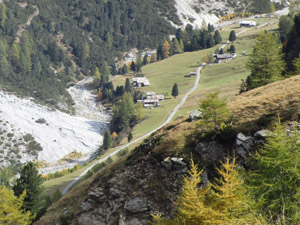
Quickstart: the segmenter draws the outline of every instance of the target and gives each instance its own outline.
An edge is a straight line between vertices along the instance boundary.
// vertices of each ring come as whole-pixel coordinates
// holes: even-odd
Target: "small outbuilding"
[[[214,56],[216,60],[216,63],[219,63],[226,62],[234,58],[235,58],[236,54],[235,53],[233,54],[215,54]]]
[[[190,72],[189,75],[191,77],[196,76],[196,72]]]
[[[150,86],[150,84],[149,80],[145,77],[136,77],[132,78],[132,80],[133,86],[138,87]]]
[[[159,101],[160,100],[150,99],[145,99],[144,101],[143,99],[143,104],[145,108],[157,107],[160,106]]]
[[[255,27],[256,26],[256,22],[254,21],[242,21],[238,24],[240,24],[240,27]]]

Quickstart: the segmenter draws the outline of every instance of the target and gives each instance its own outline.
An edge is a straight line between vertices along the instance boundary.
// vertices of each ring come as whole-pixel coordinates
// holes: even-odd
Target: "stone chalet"
[[[150,84],[149,80],[145,77],[134,77],[133,79],[132,77],[133,86],[138,87],[150,86]]]
[[[164,101],[164,95],[156,95],[156,93],[154,92],[145,92],[146,96],[146,99],[140,100],[137,101],[140,102],[141,102],[145,108],[151,108],[160,106],[159,102],[162,101]]]
[[[240,24],[240,27],[252,27],[256,26],[256,22],[254,21],[242,21],[238,24]]]
[[[190,72],[189,75],[191,77],[196,76],[196,72]]]
[[[152,99],[162,101],[164,101],[164,95],[158,95],[154,92],[147,92],[145,93],[146,95],[146,99]]]
[[[226,62],[236,57],[236,54],[234,53],[232,54],[215,54],[214,56],[216,59],[216,63],[219,63]]]

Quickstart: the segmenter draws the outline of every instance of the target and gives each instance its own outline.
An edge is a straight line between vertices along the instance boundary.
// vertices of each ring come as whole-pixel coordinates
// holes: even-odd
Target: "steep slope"
[[[249,150],[249,143],[243,144],[247,138],[240,134],[235,141],[229,141],[225,144],[214,141],[201,140],[196,122],[191,122],[185,117],[180,117],[154,134],[131,153],[121,160],[100,171],[65,195],[58,203],[48,209],[48,213],[35,224],[62,224],[66,223],[79,224],[128,224],[133,225],[147,224],[151,219],[151,215],[160,212],[164,215],[171,216],[175,208],[173,203],[179,191],[182,178],[186,173],[191,155],[200,166],[207,169],[202,178],[204,183],[213,176],[215,165],[229,154],[233,154],[243,161]],[[266,115],[280,111],[286,120],[293,119],[293,116],[299,116],[299,85],[300,75],[286,80],[277,82],[235,97],[230,103],[230,107],[238,121],[237,129],[245,128],[250,124],[252,128],[266,128],[263,124],[258,123],[261,116]],[[257,140],[251,137],[252,142]],[[278,95],[273,93],[278,90]],[[248,113],[251,108],[251,114]]]
[[[268,125],[275,119],[279,116],[284,120],[295,119],[299,119],[300,93],[300,76],[298,75],[282,81],[275,82],[265,86],[254,89],[235,97],[229,104],[233,114],[238,120],[241,125],[240,128],[246,131],[251,131],[259,129]]]
[[[48,172],[65,167],[69,167],[78,162],[83,162],[91,157],[102,143],[103,134],[111,117],[101,104],[96,104],[95,97],[84,86],[85,80],[77,84],[78,81],[88,76],[92,76],[96,67],[100,68],[101,74],[109,75],[116,73],[115,63],[118,59],[120,52],[136,47],[142,49],[146,47],[154,48],[162,40],[174,31],[170,24],[160,15],[153,17],[158,11],[149,0],[136,1],[127,0],[123,1],[113,0],[108,1],[96,0],[90,1],[86,0],[48,1],[33,0],[29,1],[4,1],[0,1],[0,96],[1,119],[0,130],[1,134],[0,151],[0,167],[18,164],[30,160],[36,160],[40,163],[50,168],[41,171]],[[72,152],[78,152],[81,157],[71,158]],[[30,134],[29,143],[23,138]]]
[[[228,0],[219,1],[213,0],[174,0],[175,7],[177,12],[177,16],[179,17],[180,23],[176,20],[171,20],[176,24],[185,26],[189,23],[195,27],[201,27],[203,23],[207,24],[210,23],[216,25],[221,17],[230,13],[239,13],[245,11],[255,13],[264,13],[268,12],[269,8],[268,6],[269,0],[253,0],[249,1],[243,0],[234,1]],[[276,3],[276,7],[280,8],[288,4],[288,1],[280,2],[282,1],[273,1]],[[172,12],[171,7],[169,12]],[[170,19],[169,17],[166,18]]]
[[[102,143],[104,132],[110,120],[110,115],[103,106],[95,101],[95,97],[83,86],[91,81],[90,80],[84,80],[68,90],[74,99],[76,108],[79,113],[75,116],[34,103],[32,100],[19,98],[13,95],[0,91],[0,117],[4,120],[2,125],[0,122],[1,135],[11,137],[11,144],[7,145],[2,141],[0,145],[3,149],[3,156],[1,153],[1,157],[0,167],[5,166],[12,166],[19,161],[23,163],[30,160],[35,160],[43,165],[39,172],[46,173],[53,172],[59,169],[71,167],[78,163],[83,162],[90,159]],[[33,146],[26,145],[26,140],[28,135],[37,142],[35,145],[31,144]],[[16,140],[23,140],[24,147],[17,146]],[[81,154],[74,158],[70,157],[71,152]],[[17,158],[13,161],[12,151],[17,153]]]
[[[61,109],[58,103],[61,102],[68,106],[72,105],[72,101],[66,89],[67,86],[82,78],[81,74],[92,75],[97,66],[101,73],[116,74],[115,62],[120,53],[137,47],[140,49],[156,47],[164,38],[174,31],[170,24],[159,14],[152,2],[147,0],[137,1],[126,0],[121,2],[117,0],[104,1],[100,0],[86,1],[88,0],[46,1],[33,0],[28,2],[4,1],[0,5],[3,12],[0,19],[1,23],[0,29],[1,39],[0,50],[1,48],[0,83],[2,89],[16,92],[22,95],[30,96]],[[58,34],[62,38],[60,43],[56,42]],[[63,48],[61,44],[68,47],[68,49]]]

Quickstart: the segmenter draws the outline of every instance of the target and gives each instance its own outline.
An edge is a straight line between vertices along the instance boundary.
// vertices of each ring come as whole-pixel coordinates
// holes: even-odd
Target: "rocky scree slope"
[[[74,86],[68,89],[75,102],[76,116],[72,115],[37,104],[31,99],[23,99],[0,90],[0,168],[4,166],[8,166],[34,160],[44,165],[40,168],[40,172],[45,173],[54,172],[60,169],[72,167],[76,164],[90,160],[97,151],[98,147],[102,144],[104,131],[107,127],[111,117],[109,113],[101,104],[96,101],[96,97],[85,86],[93,80],[91,79],[81,81]],[[81,155],[72,159],[71,155],[76,152]]]
[[[176,26],[185,26],[189,23],[195,27],[201,28],[204,21],[205,25],[209,23],[217,25],[220,17],[226,15],[230,13],[246,11],[251,12],[260,11],[256,8],[261,4],[264,4],[268,1],[262,1],[265,3],[262,3],[256,0],[237,0],[239,1],[225,0],[220,1],[218,0],[162,0],[159,4],[154,1],[159,9],[160,13],[172,23]],[[277,3],[287,5],[288,1],[283,1],[278,0]]]

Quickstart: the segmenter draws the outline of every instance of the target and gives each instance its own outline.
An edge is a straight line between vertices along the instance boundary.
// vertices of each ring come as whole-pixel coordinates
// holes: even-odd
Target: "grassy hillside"
[[[261,27],[249,29],[250,28],[240,28],[237,22],[225,27],[220,33],[223,39],[223,42],[228,39],[230,31],[233,30],[237,33],[237,40],[227,45],[224,52],[229,49],[231,44],[235,45],[237,57],[236,58],[226,63],[208,65],[202,70],[199,88],[191,94],[186,103],[178,112],[176,115],[179,116],[191,111],[199,106],[199,100],[204,97],[206,92],[212,91],[219,88],[221,92],[220,96],[227,99],[230,99],[238,93],[240,88],[241,79],[245,79],[251,73],[245,66],[253,47],[255,43],[256,36],[265,30],[272,32],[278,27],[278,19],[274,18],[257,18],[255,20],[258,25],[265,25]],[[243,54],[245,51],[245,57]]]
[[[239,119],[240,126],[239,127],[240,129],[250,131],[264,127],[270,125],[278,116],[284,120],[299,119],[300,105],[300,75],[285,80],[276,82],[262,87],[260,87],[237,96],[230,101],[229,105],[234,116]]]
[[[194,160],[200,163],[200,167],[204,166],[206,162],[201,161],[195,150],[198,131],[197,122],[189,122],[186,116],[182,116],[169,124],[153,135],[141,145],[122,159],[101,170],[96,174],[80,184],[65,196],[58,202],[48,209],[48,213],[36,224],[55,224],[55,221],[62,221],[66,219],[74,222],[89,210],[86,211],[87,199],[94,198],[94,202],[100,199],[99,203],[92,203],[95,209],[101,205],[106,201],[115,201],[115,197],[110,195],[112,190],[119,188],[123,191],[126,191],[127,200],[136,196],[152,199],[161,212],[169,213],[171,204],[169,200],[177,191],[173,188],[173,184],[178,185],[179,177],[174,178],[174,172],[179,168],[173,167],[168,171],[168,175],[164,176],[166,167],[164,163],[168,161],[171,157],[183,157],[186,163],[192,154]],[[300,113],[300,75],[294,77],[258,88],[238,96],[233,97],[229,104],[230,109],[234,114],[239,123],[237,128],[254,127],[261,129],[266,127],[262,124],[258,126],[260,117],[264,115],[274,115],[271,119],[276,121],[276,113],[279,111],[281,116],[288,120],[299,117]],[[100,191],[111,190],[98,199],[93,197]],[[124,209],[120,207],[112,217],[118,217],[118,213]],[[167,183],[167,187],[164,186],[166,181],[174,183]],[[151,177],[154,175],[158,177]]]
[[[158,93],[167,95],[165,101],[160,104],[163,106],[153,109],[144,109],[145,120],[136,126],[133,131],[134,139],[138,138],[162,124],[187,91],[191,88],[194,83],[195,78],[186,77],[191,71],[195,71],[202,62],[204,55],[213,53],[218,46],[213,48],[194,52],[189,52],[173,56],[165,60],[142,67],[142,72],[149,80],[152,86],[139,89],[142,91],[154,91]],[[249,75],[249,71],[245,68],[245,64],[248,59],[250,53],[255,42],[255,37],[265,29],[270,30],[274,30],[276,19],[272,18],[260,18],[256,20],[262,25],[270,20],[271,24],[257,29],[250,29],[240,28],[235,24],[230,25],[220,32],[223,37],[223,43],[227,40],[230,30],[235,30],[236,32],[245,31],[234,43],[237,51],[237,57],[227,63],[208,65],[202,72],[199,87],[188,99],[184,105],[174,117],[184,115],[198,107],[199,100],[204,97],[207,92],[215,90],[217,88],[221,90],[221,97],[232,99],[238,93],[241,81]],[[52,193],[57,189],[62,191],[69,181],[75,177],[72,173],[61,178],[45,182],[48,193]],[[115,87],[119,85],[124,85],[126,77],[131,79],[132,75],[118,76],[113,77],[113,82]],[[175,82],[178,84],[180,94],[176,100],[171,95],[171,91],[172,87]],[[104,156],[109,154],[117,148],[107,150]],[[124,139],[119,145],[128,144],[127,139]],[[131,150],[143,141],[132,145],[129,149]],[[246,56],[242,56],[243,51],[246,51]],[[226,48],[230,48],[230,43]],[[249,37],[246,33],[250,33]]]

